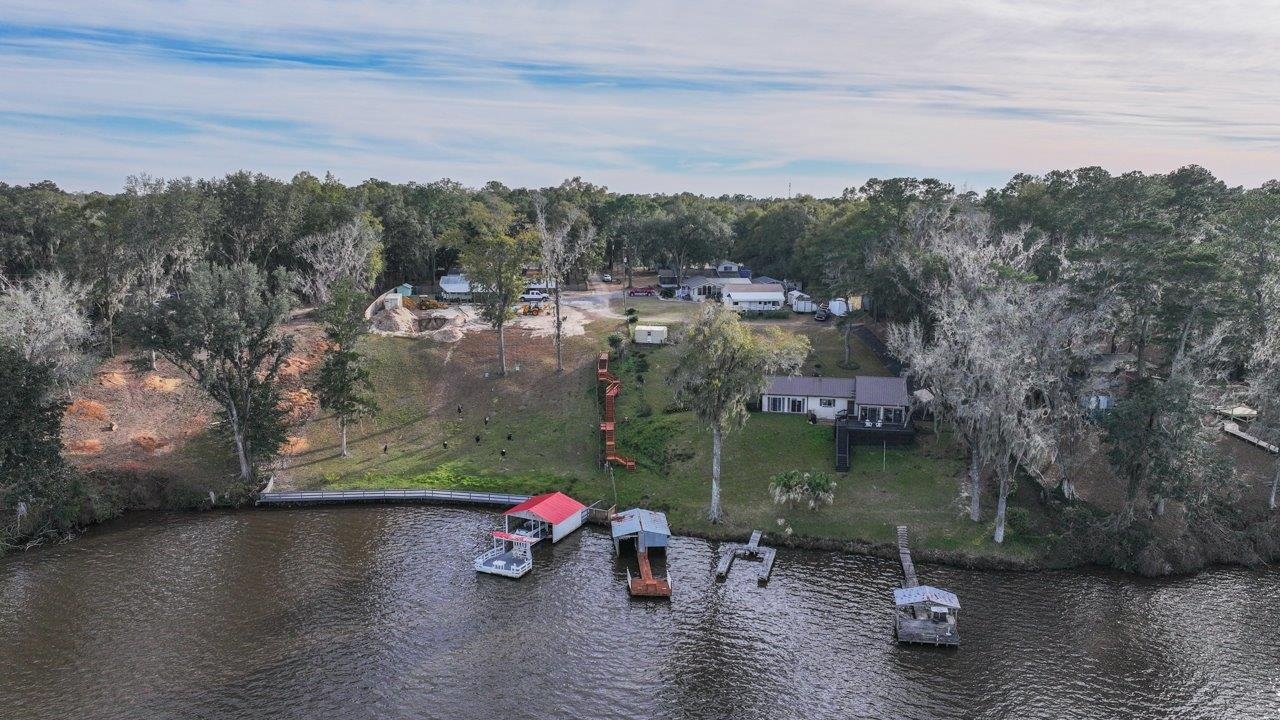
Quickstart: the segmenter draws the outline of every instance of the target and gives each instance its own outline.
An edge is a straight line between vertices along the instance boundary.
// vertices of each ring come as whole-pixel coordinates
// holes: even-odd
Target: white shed
[[[633,342],[640,344],[666,344],[668,337],[668,328],[665,326],[649,325],[635,325],[633,333]]]

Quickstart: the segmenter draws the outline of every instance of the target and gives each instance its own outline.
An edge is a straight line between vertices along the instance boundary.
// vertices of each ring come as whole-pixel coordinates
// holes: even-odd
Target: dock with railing
[[[508,507],[527,501],[531,496],[503,493],[424,489],[390,489],[386,490],[282,491],[261,492],[255,504],[270,506],[288,506],[330,504],[372,503],[431,503],[496,506]]]

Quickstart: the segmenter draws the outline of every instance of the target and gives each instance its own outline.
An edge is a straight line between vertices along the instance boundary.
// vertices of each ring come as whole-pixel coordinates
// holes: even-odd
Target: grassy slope
[[[664,380],[675,355],[674,348],[641,349],[649,365],[642,384],[637,378],[635,358],[614,365],[624,384],[619,404],[619,451],[638,458],[637,472],[616,471],[613,481],[598,465],[600,446],[593,358],[617,324],[601,321],[566,346],[566,358],[574,357],[575,368],[558,377],[549,366],[550,340],[529,340],[514,349],[523,369],[507,380],[483,379],[482,365],[462,358],[488,352],[487,345],[439,345],[427,341],[376,337],[367,342],[383,413],[351,431],[352,459],[337,458],[333,423],[326,420],[310,424],[305,435],[313,449],[292,460],[289,483],[298,487],[431,487],[487,489],[530,493],[562,488],[587,502],[599,500],[619,506],[644,505],[667,511],[676,529],[744,534],[751,528],[777,529],[776,518],[785,517],[797,535],[848,540],[891,541],[895,524],[911,524],[914,542],[926,547],[968,550],[977,553],[1028,556],[1034,549],[1014,539],[1001,549],[989,543],[989,525],[965,522],[956,501],[960,457],[948,440],[925,436],[915,448],[856,453],[850,473],[839,474],[835,505],[815,511],[779,508],[768,497],[769,476],[788,469],[832,470],[831,428],[809,425],[800,417],[753,413],[744,428],[727,436],[723,461],[723,500],[729,518],[725,526],[713,529],[703,518],[709,498],[710,434],[690,412],[672,412],[672,389]],[[841,369],[843,342],[834,325],[806,320],[775,324],[809,335],[815,350],[805,370],[837,375],[884,373],[873,353],[854,338],[856,371]],[[688,318],[694,306],[635,298],[625,304],[639,308],[642,322],[673,324]],[[455,413],[458,402],[464,403],[464,415]],[[484,412],[494,420],[483,426]]]

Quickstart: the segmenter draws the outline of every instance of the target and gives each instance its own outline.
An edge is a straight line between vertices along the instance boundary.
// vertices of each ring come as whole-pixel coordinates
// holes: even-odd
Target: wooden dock
[[[917,587],[919,584],[908,544],[908,528],[905,526],[897,526],[897,537],[899,557],[904,579],[902,587],[906,588]]]
[[[721,550],[721,555],[716,570],[716,575],[719,580],[726,578],[735,559],[740,556],[746,559],[761,560],[757,579],[759,584],[767,583],[771,574],[776,555],[776,549],[760,546],[763,531],[755,530],[746,545],[734,543],[725,544]]]
[[[1242,430],[1239,424],[1233,421],[1228,421],[1223,423],[1222,430],[1227,434],[1251,444],[1273,454],[1280,453],[1280,448],[1257,437]]]
[[[509,507],[529,500],[531,496],[499,493],[420,489],[407,490],[365,490],[264,492],[259,495],[256,504],[280,506],[324,504],[366,503],[434,503],[484,505]]]
[[[656,578],[653,574],[648,555],[648,549],[637,551],[637,559],[640,575],[639,577],[632,577],[627,570],[629,591],[632,596],[670,598],[672,592],[669,579],[669,574],[664,578]]]
[[[953,593],[933,587],[920,585],[908,545],[908,531],[906,526],[896,526],[900,562],[903,574],[902,588],[894,591],[894,627],[896,640],[901,643],[927,644],[937,646],[959,646],[957,619],[959,602]]]

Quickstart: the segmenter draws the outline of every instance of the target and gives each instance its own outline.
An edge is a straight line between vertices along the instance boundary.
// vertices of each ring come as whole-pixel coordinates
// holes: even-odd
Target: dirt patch
[[[67,407],[66,413],[73,416],[90,420],[105,421],[109,420],[109,414],[106,406],[99,402],[93,400],[81,399],[77,399]]]
[[[103,448],[103,444],[101,440],[95,439],[83,439],[66,442],[65,447],[68,453],[79,455],[94,455],[100,453]]]
[[[385,332],[412,333],[418,331],[418,319],[414,312],[401,306],[388,310],[384,310],[374,313],[372,320],[374,328]]]
[[[310,449],[310,443],[305,437],[297,436],[288,436],[280,448],[281,454],[295,456],[304,452]]]
[[[112,388],[122,387],[128,384],[128,380],[122,372],[116,371],[106,371],[108,372],[99,373],[97,377],[97,381],[101,386]]]
[[[159,438],[150,434],[140,434],[131,438],[131,443],[138,448],[146,452],[155,452],[170,445],[169,439]]]
[[[168,378],[156,375],[149,375],[144,378],[142,385],[147,389],[170,393],[176,392],[183,382],[180,378]]]
[[[289,424],[295,424],[308,418],[319,409],[319,400],[315,393],[304,387],[281,392],[281,399],[280,408],[287,413]]]

